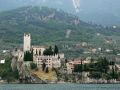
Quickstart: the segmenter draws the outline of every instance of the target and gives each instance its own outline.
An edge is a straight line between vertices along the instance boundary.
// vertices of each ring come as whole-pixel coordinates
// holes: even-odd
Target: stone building
[[[52,68],[52,67],[56,68],[61,67],[61,60],[65,57],[61,57],[61,59],[59,55],[57,55],[53,56],[55,55],[49,56],[39,55],[41,56],[34,56],[34,61],[37,65],[40,69],[41,68],[43,63],[45,63],[47,67]]]
[[[24,34],[24,42],[23,49],[23,53],[21,52],[20,51],[18,56],[20,59],[24,57],[24,52],[33,50],[33,62],[37,64],[38,67],[41,67],[43,63],[45,63],[47,67],[52,68],[52,67],[56,68],[61,67],[61,60],[64,59],[64,54],[55,55],[49,56],[47,56],[43,55],[43,53],[45,49],[45,47],[43,46],[32,46],[31,43],[31,36],[28,32],[27,34]]]
[[[30,51],[31,49],[31,35],[29,33],[25,33],[24,36],[24,44],[23,48],[24,52],[26,51]]]

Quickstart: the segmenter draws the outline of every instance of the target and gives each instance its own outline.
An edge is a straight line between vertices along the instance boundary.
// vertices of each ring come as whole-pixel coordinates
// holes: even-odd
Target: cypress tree
[[[54,55],[59,53],[58,47],[55,45],[54,50]]]
[[[26,51],[24,54],[24,61],[33,61],[33,52]]]
[[[46,64],[44,62],[42,65],[42,71],[44,71],[46,67]]]
[[[45,72],[48,73],[49,71],[47,66]]]
[[[45,55],[53,55],[54,53],[51,46],[42,53]]]

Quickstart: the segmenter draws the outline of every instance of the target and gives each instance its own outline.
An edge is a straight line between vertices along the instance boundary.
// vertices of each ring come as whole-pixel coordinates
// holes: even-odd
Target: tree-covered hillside
[[[120,39],[119,34],[120,36],[119,28],[114,28],[104,27],[96,25],[89,24],[82,21],[76,16],[66,13],[63,11],[45,7],[34,7],[30,6],[28,7],[24,7],[16,9],[11,11],[1,12],[0,15],[0,43],[1,49],[12,48],[12,47],[21,46],[19,45],[23,43],[23,34],[26,32],[28,32],[32,34],[32,44],[43,45],[58,45],[62,52],[63,51],[71,54],[69,54],[70,56],[73,52],[77,54],[74,54],[79,56],[80,53],[83,52],[83,48],[82,50],[79,45],[84,42],[88,43],[90,46],[95,47],[103,47],[105,43],[104,44],[105,40],[109,39],[113,41],[117,41],[118,45],[117,43],[118,46],[120,42],[119,39]],[[111,47],[110,45],[107,46]]]

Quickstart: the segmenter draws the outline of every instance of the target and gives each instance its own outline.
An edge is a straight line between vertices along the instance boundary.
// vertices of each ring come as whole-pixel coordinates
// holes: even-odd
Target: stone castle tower
[[[31,35],[28,33],[24,33],[24,43],[23,47],[24,53],[26,51],[30,51],[31,49]]]

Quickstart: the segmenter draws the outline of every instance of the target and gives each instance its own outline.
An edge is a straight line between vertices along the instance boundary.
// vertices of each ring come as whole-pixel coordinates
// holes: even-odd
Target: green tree
[[[8,83],[15,80],[18,80],[19,76],[19,74],[18,70],[12,71],[11,64],[11,60],[12,60],[11,56],[6,56],[5,60],[5,64],[0,64],[0,77],[2,77],[2,79],[7,80]]]
[[[41,51],[39,51],[39,55],[41,55]]]
[[[42,53],[45,55],[53,55],[54,53],[52,47],[51,46]]]
[[[44,62],[42,65],[42,71],[44,71],[46,67],[46,64]]]
[[[65,59],[65,63],[69,62],[67,61],[69,60]]]
[[[27,50],[24,54],[24,61],[33,61],[33,50],[32,52],[28,51]]]
[[[36,51],[36,55],[38,55],[37,49]]]
[[[74,65],[74,72],[82,72],[82,65],[80,64],[76,64],[78,65]]]
[[[49,70],[47,66],[45,72],[48,73],[49,73]]]
[[[31,69],[36,69],[37,68],[37,64],[33,63],[30,64]]]
[[[90,71],[90,76],[89,77],[97,79],[100,79],[101,77],[101,72],[93,71],[91,73]]]
[[[58,48],[55,44],[54,51],[54,55],[58,54],[59,52]]]
[[[109,70],[109,64],[110,64],[108,60],[105,58],[98,58],[98,60],[94,63],[90,63],[89,65],[90,77],[93,78],[107,78],[107,74]]]

